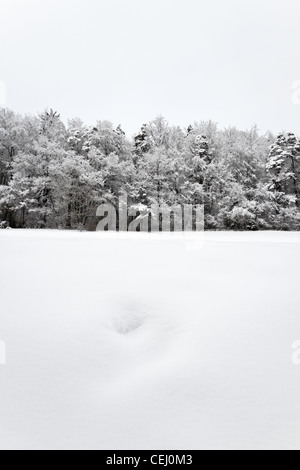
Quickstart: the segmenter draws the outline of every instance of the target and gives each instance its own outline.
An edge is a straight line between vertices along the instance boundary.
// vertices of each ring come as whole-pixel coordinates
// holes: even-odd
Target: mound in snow
[[[0,367],[0,448],[5,449],[255,449],[300,449],[300,366],[293,364],[291,344],[300,339],[299,293],[300,234],[205,234],[205,242],[197,249],[188,249],[185,241],[144,237],[134,234],[112,238],[107,234],[25,231],[0,232],[1,265],[0,270],[1,306],[0,319],[0,340],[5,341],[7,352],[7,364]]]

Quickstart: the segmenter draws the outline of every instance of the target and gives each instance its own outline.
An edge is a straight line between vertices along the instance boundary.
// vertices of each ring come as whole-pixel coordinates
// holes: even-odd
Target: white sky
[[[188,126],[190,122],[211,119],[219,123],[221,127],[231,124],[241,128],[249,128],[255,121],[263,132],[269,129],[275,132],[285,129],[300,134],[300,104],[293,103],[292,83],[300,79],[299,47],[300,43],[300,0],[148,0],[16,0],[0,0],[0,79],[6,84],[6,102],[8,107],[21,112],[35,113],[49,106],[57,109],[65,120],[78,116],[91,125],[95,120],[109,119],[116,125],[120,123],[129,134],[133,134],[144,123],[162,113],[172,124]]]

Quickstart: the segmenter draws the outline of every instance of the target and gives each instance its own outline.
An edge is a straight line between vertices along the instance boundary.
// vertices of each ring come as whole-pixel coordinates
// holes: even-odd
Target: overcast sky
[[[240,128],[249,128],[256,122],[263,133],[269,129],[275,132],[286,129],[300,134],[300,104],[293,103],[292,83],[300,79],[299,47],[300,43],[300,0],[52,0],[0,0],[0,79],[6,84],[6,105],[21,113],[35,113],[48,107],[57,108],[65,122],[69,118],[79,116],[89,125],[98,120],[109,119],[116,125],[120,123],[129,135],[138,131],[140,125],[162,113],[170,123],[187,127],[191,122],[212,119],[221,126],[234,125]]]

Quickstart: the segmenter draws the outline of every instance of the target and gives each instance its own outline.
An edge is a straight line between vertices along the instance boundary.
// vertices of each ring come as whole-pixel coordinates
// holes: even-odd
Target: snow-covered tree
[[[12,176],[12,162],[15,155],[24,148],[26,139],[25,134],[25,130],[22,122],[22,118],[11,111],[6,109],[0,109],[0,185],[7,185]]]
[[[183,131],[180,127],[172,126],[161,116],[146,124],[130,143],[120,125],[116,127],[108,121],[98,121],[95,126],[88,127],[79,119],[73,119],[65,126],[57,112],[50,110],[38,116],[20,116],[8,110],[0,110],[0,225],[16,227],[83,228],[96,227],[96,208],[99,203],[108,202],[117,205],[118,197],[125,191],[137,207],[157,202],[161,205],[205,204],[205,226],[209,229],[256,230],[262,229],[300,230],[300,145],[296,135],[282,132],[276,139],[269,133],[264,136],[260,135],[256,127],[247,132],[232,128],[221,130],[212,121],[195,123]]]
[[[94,147],[101,152],[102,155],[108,156],[113,153],[117,155],[121,158],[127,158],[130,153],[130,146],[127,140],[124,132],[122,131],[120,125],[116,130],[113,126],[109,121],[98,121],[95,127],[90,128],[88,134],[87,139],[85,143],[85,149],[87,150],[92,147]]]
[[[45,111],[39,115],[39,125],[40,135],[49,140],[49,141],[53,141],[58,142],[61,146],[65,146],[66,138],[66,130],[58,112],[52,109]]]
[[[140,156],[150,151],[152,146],[152,144],[150,138],[150,132],[147,126],[147,124],[144,124],[141,128],[140,132],[134,136],[134,151],[137,156]]]
[[[293,195],[295,199],[295,203],[299,208],[300,202],[300,142],[293,133],[280,133],[275,142],[270,149],[269,156],[266,168],[270,179],[270,189],[289,195]]]

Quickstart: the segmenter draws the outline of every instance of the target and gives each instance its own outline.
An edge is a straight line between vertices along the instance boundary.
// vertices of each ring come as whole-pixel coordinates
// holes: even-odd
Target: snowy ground
[[[293,365],[291,344],[300,338],[299,269],[300,263],[300,234],[278,233],[207,233],[202,248],[188,251],[185,242],[153,239],[136,235],[111,240],[106,234],[24,231],[0,231],[0,287],[1,291],[0,340],[5,341],[7,349],[7,365],[0,367],[0,449],[7,449],[273,449],[300,449],[300,366]]]

